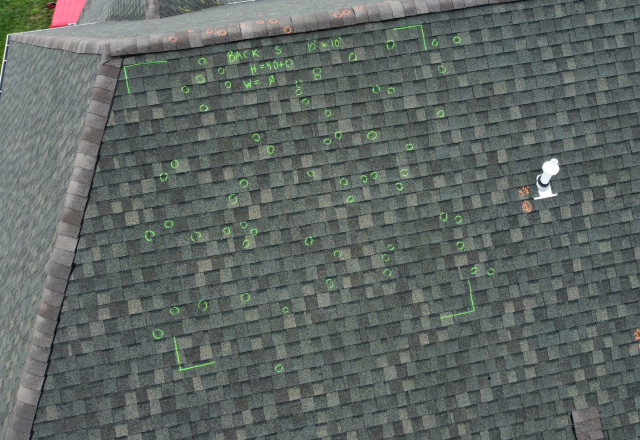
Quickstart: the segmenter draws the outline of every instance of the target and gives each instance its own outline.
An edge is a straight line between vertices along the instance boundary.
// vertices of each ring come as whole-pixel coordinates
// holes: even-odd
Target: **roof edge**
[[[77,245],[92,182],[97,164],[101,143],[107,123],[110,109],[122,63],[122,58],[107,59],[103,56],[95,78],[93,92],[90,98],[75,157],[74,166],[64,199],[62,216],[56,227],[56,235],[53,248],[45,268],[46,274],[45,283],[36,317],[26,359],[8,424],[8,440],[30,440],[33,426],[47,371],[66,290],[73,268]],[[95,128],[97,119],[101,128]],[[105,103],[110,107],[105,110]]]
[[[145,3],[145,15],[146,15],[145,19],[147,20],[156,19],[160,19],[159,4],[159,0],[146,0]]]
[[[229,24],[211,29],[188,30],[173,33],[155,34],[129,38],[115,39],[107,39],[72,37],[40,36],[34,33],[14,34],[12,40],[18,42],[49,48],[65,50],[77,53],[98,54],[108,58],[187,49],[259,38],[309,32],[346,26],[384,21],[424,14],[487,5],[516,2],[521,0],[392,0],[363,6],[353,6],[334,13],[329,11],[247,22],[243,22],[233,26]],[[155,19],[156,9],[159,17],[158,0],[146,0],[146,9],[147,19]]]

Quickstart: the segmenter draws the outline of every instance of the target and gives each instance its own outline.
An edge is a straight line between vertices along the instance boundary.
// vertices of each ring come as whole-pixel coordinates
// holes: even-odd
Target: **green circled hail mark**
[[[230,201],[232,205],[234,205],[238,204],[238,199],[236,194],[233,193],[228,196],[228,200]]]
[[[170,163],[171,168],[174,169],[178,168],[180,165],[178,160],[172,160]]]
[[[284,314],[288,314],[289,312],[289,308],[285,306],[285,307],[282,308],[282,313]]]
[[[154,231],[148,230],[144,233],[146,241],[151,242],[153,237],[156,235]]]
[[[445,74],[447,70],[445,66],[441,64],[438,68],[438,72],[442,74]]]
[[[198,63],[200,65],[206,65],[207,61],[206,58],[202,57],[203,58],[199,58]]]
[[[312,236],[307,236],[304,240],[304,244],[307,246],[311,246],[313,244],[313,240],[314,241]]]
[[[275,146],[273,145],[267,145],[266,149],[268,154],[272,155],[273,154],[275,150]]]
[[[445,111],[443,109],[439,109],[441,110],[438,110],[436,114],[438,118],[444,118],[445,116]]]
[[[276,371],[278,373],[282,373],[284,369],[285,368],[281,365],[283,364],[278,364],[274,367],[274,371]]]
[[[372,130],[368,132],[366,137],[370,140],[375,140],[378,138],[378,134],[376,131]]]
[[[123,68],[126,84],[128,94],[131,94],[129,83],[128,79],[127,68],[129,68],[137,66],[154,64],[161,63],[168,63],[168,61],[167,60],[163,60],[161,61],[154,61],[150,62],[140,63],[129,65],[127,65],[123,66]]]
[[[242,229],[246,229],[248,226],[248,222],[246,221],[242,221],[241,220],[240,225]]]
[[[164,223],[164,227],[168,229],[172,228],[174,225],[174,221],[170,220],[165,220]]]
[[[396,249],[395,248],[393,244],[388,244],[387,247],[388,250],[392,252]]]
[[[385,253],[382,254],[382,259],[384,262],[388,262],[390,259],[389,255]]]
[[[239,181],[239,186],[244,189],[245,187],[246,189],[249,185],[249,183],[248,179],[244,178]]]
[[[397,28],[393,28],[393,30],[403,30],[418,27],[420,28],[421,33],[423,40],[424,51],[425,50],[427,50],[427,46],[426,39],[424,32],[423,25],[421,24],[417,24],[419,25],[413,25],[402,27]]]
[[[255,133],[252,135],[252,139],[256,142],[260,142],[261,138],[261,135],[259,133]]]
[[[477,274],[477,270],[478,270],[476,266],[475,266],[470,269],[470,270],[472,274],[472,275],[476,275]]]
[[[325,116],[327,117],[331,117],[332,115],[332,111],[330,109],[326,109],[324,112]]]
[[[409,171],[408,170],[403,168],[403,169],[400,170],[400,175],[403,177],[407,177],[409,175]]]
[[[202,237],[202,234],[200,232],[196,231],[190,234],[190,238],[192,242],[195,242]],[[198,238],[193,238],[196,237]]]
[[[355,52],[351,52],[348,57],[348,61],[351,62],[357,61],[358,59],[357,54]]]
[[[386,268],[383,270],[383,274],[388,277],[392,277],[392,272],[389,268]]]
[[[251,300],[251,295],[247,292],[240,294],[240,298],[242,302],[246,303]]]
[[[453,43],[456,44],[460,44],[461,42],[461,37],[460,37],[456,35],[456,36],[453,37]]]
[[[467,282],[468,282],[470,297],[472,308],[471,310],[466,310],[468,311],[453,314],[449,315],[441,316],[440,319],[443,319],[458,316],[464,315],[475,312],[475,307],[473,298],[472,293],[472,289],[470,281],[468,278]]]
[[[403,191],[404,189],[404,185],[400,182],[396,182],[396,189],[399,191]]]
[[[209,111],[209,107],[205,104],[203,104],[199,106],[199,111],[202,112],[207,112]]]
[[[205,300],[200,300],[198,303],[198,308],[202,311],[204,312],[205,311],[208,309],[208,302]]]
[[[355,200],[353,195],[349,195],[346,199],[346,203],[353,203],[354,201]]]
[[[317,173],[313,170],[309,170],[308,172],[307,170],[307,175],[312,178],[314,178],[316,174]]]
[[[206,81],[206,79],[201,75],[197,75],[195,79],[198,84],[204,84]]]
[[[159,177],[161,182],[166,182],[168,178],[168,173],[164,172],[162,173],[161,173]]]
[[[231,234],[231,228],[228,226],[224,227],[223,228],[223,232],[226,236],[227,235]]]
[[[494,268],[490,268],[487,272],[487,275],[491,276],[495,274],[495,270]]]
[[[340,184],[344,186],[348,186],[349,184],[349,183],[348,179],[347,179],[343,177],[339,181]]]
[[[189,94],[190,92],[190,90],[188,86],[182,86],[181,89],[182,92],[186,94]]]
[[[153,337],[157,340],[162,338],[164,334],[163,330],[159,329],[154,329],[152,332]]]
[[[333,253],[334,256],[338,258],[342,257],[343,254],[341,250],[335,250]]]
[[[374,94],[378,94],[381,90],[381,89],[380,85],[376,85],[372,87],[372,91]]]
[[[180,312],[180,311],[179,307],[173,306],[175,307],[171,307],[169,312],[170,312],[171,315],[174,316],[178,315]]]
[[[258,229],[256,228],[252,228],[249,233],[254,236],[257,236],[258,232]]]
[[[251,243],[248,239],[244,239],[242,243],[243,248],[245,249],[249,249],[251,244]]]
[[[407,151],[411,151],[414,150],[414,144],[410,143],[407,143],[405,146],[405,147]]]
[[[329,289],[333,289],[335,286],[335,285],[334,281],[330,278],[328,278],[325,282],[327,286]]]
[[[396,46],[396,44],[394,40],[387,40],[386,45],[386,49],[389,51],[393,50]]]
[[[431,43],[431,44],[433,47],[437,47],[439,46],[439,42],[438,42],[437,38],[434,38]]]
[[[457,224],[461,224],[463,220],[463,217],[460,215],[456,215],[455,218],[455,223]]]
[[[181,363],[180,358],[177,339],[178,338],[174,337],[174,343],[177,362],[179,367],[179,371],[186,371],[192,369],[201,367],[211,365],[215,363],[215,361],[210,362],[197,365],[195,365],[188,367],[182,367]]]
[[[444,212],[441,212],[440,215],[440,220],[444,222],[446,222],[448,219],[448,214]]]
[[[464,249],[464,242],[462,241],[457,241],[456,246],[460,252],[461,251]]]

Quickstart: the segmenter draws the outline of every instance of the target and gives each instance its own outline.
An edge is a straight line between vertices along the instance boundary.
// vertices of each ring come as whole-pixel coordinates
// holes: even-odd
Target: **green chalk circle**
[[[357,54],[354,52],[353,52],[349,54],[348,59],[349,62],[353,62],[358,60]]]
[[[384,253],[383,255],[382,253],[382,259],[384,262],[388,262],[390,260],[390,256],[389,258],[388,254]]]
[[[445,66],[441,64],[438,68],[438,72],[442,74],[445,74],[447,70]]]
[[[458,241],[456,244],[456,246],[460,252],[461,251],[464,249],[464,243],[463,241]]]
[[[282,364],[278,364],[274,367],[274,371],[276,371],[278,373],[282,373],[284,370],[284,366],[283,368]]]
[[[202,237],[202,234],[200,232],[196,231],[193,233],[191,233],[190,238],[192,242],[195,242]],[[194,239],[194,233],[197,237],[197,239]]]
[[[301,88],[297,88],[296,91],[296,96],[301,96],[303,94],[303,90]]]
[[[370,176],[372,180],[376,180],[378,176],[378,173],[374,171],[370,173]]]
[[[236,194],[231,194],[228,196],[228,200],[231,201],[231,204],[234,205],[238,204],[238,199]]]
[[[266,149],[268,154],[272,155],[273,153],[274,155],[275,147],[274,145],[273,145],[267,145]]]
[[[396,186],[398,191],[403,191],[404,187],[404,185],[400,182],[396,182]]]
[[[251,295],[247,292],[240,294],[240,298],[242,302],[246,303],[251,300]]]
[[[244,178],[239,181],[239,186],[242,188],[247,188],[249,186],[249,182],[248,179]]]
[[[180,165],[178,160],[172,160],[170,164],[171,168],[174,169],[178,168]]]
[[[367,139],[371,140],[375,140],[378,138],[378,134],[376,131],[372,130],[367,133]]]
[[[437,111],[437,117],[439,118],[443,118],[445,115],[445,111],[441,109]]]
[[[495,274],[495,270],[494,268],[490,268],[487,272],[487,275],[491,276]]]
[[[248,239],[244,239],[242,245],[244,249],[248,249],[250,246],[250,241]]]
[[[327,286],[329,289],[333,289],[335,285],[332,279],[330,278],[328,278],[325,282]]]
[[[199,106],[199,111],[202,112],[207,112],[209,111],[209,107],[205,104],[203,104]]]
[[[312,178],[314,178],[316,174],[317,173],[313,170],[309,170],[308,172],[307,170],[307,175]]]
[[[387,93],[388,95],[392,95],[396,93],[396,89],[394,87],[391,87],[387,88]]]
[[[387,276],[387,277],[391,277],[392,275],[392,270],[388,269],[390,268],[386,268],[383,270],[383,274]]]
[[[218,68],[217,72],[221,75],[224,75],[226,71],[225,70],[223,67],[219,67],[221,68]]]
[[[440,215],[440,220],[444,222],[446,222],[448,219],[448,214],[443,212],[441,212]]]
[[[307,246],[311,246],[313,244],[313,240],[314,241],[312,236],[309,236],[304,239],[304,244]]]
[[[289,308],[285,306],[285,307],[282,308],[282,313],[284,314],[288,314],[289,312]]]
[[[164,223],[164,227],[168,229],[172,228],[174,225],[174,221],[170,220],[165,220]]]
[[[388,40],[386,43],[386,48],[388,51],[393,50],[396,46],[396,44],[394,40]]]
[[[438,47],[439,45],[439,43],[437,39],[433,39],[431,43],[432,46],[434,47]]]
[[[335,250],[333,253],[334,257],[341,258],[343,254],[341,250]]]
[[[330,109],[326,109],[324,112],[325,116],[327,117],[331,117],[332,115],[332,111]]]
[[[460,215],[456,215],[455,218],[455,223],[457,224],[461,224],[463,221],[463,217]]]
[[[410,143],[407,143],[405,146],[405,147],[407,151],[411,151],[414,150],[414,144]]]
[[[461,37],[457,36],[454,36],[453,39],[453,43],[456,44],[460,44],[461,42]]]
[[[146,241],[151,242],[153,237],[156,235],[155,232],[154,232],[150,230],[146,230],[144,234]]]
[[[231,81],[225,81],[224,86],[225,84],[225,88],[230,89],[232,88],[232,84]]]
[[[408,170],[403,168],[403,169],[400,170],[400,175],[403,177],[407,177],[409,175],[409,171]]]
[[[337,131],[334,133],[334,137],[339,140],[341,140],[343,136],[342,132],[341,131]]]
[[[368,179],[367,175],[363,175],[365,174],[361,175],[361,179],[363,183],[367,183]]]
[[[396,249],[395,248],[393,244],[388,244],[387,247],[388,250],[392,252]]]
[[[317,67],[312,70],[313,77],[314,75],[314,80],[318,80],[322,79],[322,68],[318,67]]]
[[[201,65],[206,65],[207,61],[204,57],[200,58],[199,57],[198,64]]]
[[[323,141],[324,144],[328,146],[329,145],[331,145],[332,141],[330,138],[325,138]]]
[[[162,338],[164,334],[163,330],[159,329],[154,329],[152,332],[153,338],[157,340]]]
[[[231,228],[227,226],[223,228],[223,233],[226,235],[230,235],[231,233]]]
[[[175,307],[170,308],[170,314],[173,316],[179,315],[180,311],[179,307]]]
[[[307,105],[311,104],[310,103],[310,100],[308,98],[304,98],[301,100],[302,104]]]
[[[246,229],[248,227],[248,223],[246,221],[242,221],[241,220],[240,225],[242,229]]]
[[[188,86],[182,86],[181,89],[182,92],[186,94],[187,94],[191,91],[190,90]]]
[[[165,173],[161,173],[159,177],[162,182],[166,182],[168,178],[168,173],[164,172]]]
[[[477,274],[477,270],[478,270],[476,266],[475,266],[470,269],[470,270],[472,274],[472,275],[476,275]]]
[[[250,235],[257,236],[258,232],[258,229],[257,228],[253,228],[251,229],[250,230]]]
[[[341,185],[345,186],[349,185],[349,183],[348,179],[347,179],[343,177],[343,178],[340,179],[339,182]]]
[[[204,312],[205,311],[208,309],[208,302],[205,300],[200,300],[198,303],[198,308],[202,311]]]
[[[372,92],[375,94],[379,93],[381,89],[382,88],[378,85],[376,85],[372,87]]]
[[[353,195],[349,195],[346,199],[346,202],[349,203],[353,203],[354,201],[354,197]]]
[[[204,84],[206,82],[205,78],[201,75],[197,75],[195,79],[198,84]]]
[[[256,133],[255,132],[252,136],[253,140],[256,142],[260,142],[261,138],[260,134]]]

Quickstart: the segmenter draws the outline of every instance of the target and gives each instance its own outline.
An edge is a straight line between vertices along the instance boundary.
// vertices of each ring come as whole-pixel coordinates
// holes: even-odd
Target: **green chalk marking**
[[[173,317],[174,316],[180,313],[180,311],[179,307],[173,306],[175,307],[170,308],[170,313]]]
[[[274,371],[276,371],[278,373],[282,373],[284,369],[282,365],[283,364],[278,364],[274,367]]]
[[[392,272],[389,268],[386,268],[383,270],[383,274],[388,277],[392,277]]]
[[[470,270],[472,274],[472,275],[476,275],[477,273],[477,267],[475,266],[470,269]]]
[[[174,169],[178,168],[180,165],[178,160],[172,160],[170,163],[171,168]]]
[[[205,300],[200,300],[198,303],[198,308],[202,311],[204,312],[205,311],[208,309],[208,302]]]
[[[176,356],[177,362],[179,367],[179,371],[186,371],[192,369],[201,367],[211,365],[215,363],[215,361],[210,362],[189,367],[182,367],[181,364],[178,348],[177,338],[175,337],[174,336],[174,341]]]
[[[164,223],[164,227],[168,229],[172,228],[174,225],[174,221],[170,220],[165,220]]]
[[[284,314],[288,314],[289,312],[289,308],[285,306],[285,307],[282,308],[282,313]]]
[[[472,293],[472,289],[471,284],[469,279],[468,282],[469,289],[470,295],[470,297],[472,308],[471,310],[467,310],[467,311],[449,315],[441,316],[440,319],[443,319],[458,316],[469,314],[475,312],[475,307],[473,298]]]
[[[223,233],[226,235],[230,235],[231,233],[231,228],[228,226],[227,226],[223,228]]]
[[[396,186],[398,191],[403,191],[404,187],[404,185],[400,182],[396,182]]]
[[[307,246],[311,246],[313,244],[313,240],[314,241],[312,236],[309,236],[304,239],[304,244]]]
[[[245,187],[246,189],[249,185],[249,183],[248,179],[244,178],[239,181],[239,186],[244,189]]]
[[[462,241],[457,241],[456,246],[460,252],[461,251],[464,249],[464,242]]]
[[[427,50],[426,38],[425,38],[423,26],[422,24],[417,24],[419,25],[414,25],[396,28],[392,29],[395,30],[403,30],[418,27],[420,28],[421,33],[423,40],[424,50]]]
[[[154,329],[152,332],[153,337],[157,340],[162,338],[164,334],[163,330],[159,329]]]
[[[343,254],[341,250],[335,250],[333,253],[334,257],[341,258]]]
[[[151,242],[153,237],[156,235],[154,231],[148,230],[144,233],[146,241]]]
[[[487,272],[487,275],[490,276],[494,275],[495,274],[495,270],[494,268],[490,268]]]
[[[453,43],[456,44],[456,45],[461,43],[461,38],[457,35],[453,37]]]
[[[335,285],[332,279],[330,278],[328,278],[325,282],[327,286],[329,289],[333,289]]]
[[[246,229],[248,226],[248,222],[244,221],[242,221],[241,220],[240,225],[242,229]]]
[[[455,218],[455,223],[457,224],[461,224],[463,220],[462,216],[460,215],[456,215]]]
[[[127,68],[129,68],[137,66],[154,64],[161,63],[168,63],[168,61],[167,60],[163,60],[161,61],[155,61],[143,63],[139,63],[131,65],[127,65],[123,66],[123,68],[128,94],[131,94],[128,79]]]

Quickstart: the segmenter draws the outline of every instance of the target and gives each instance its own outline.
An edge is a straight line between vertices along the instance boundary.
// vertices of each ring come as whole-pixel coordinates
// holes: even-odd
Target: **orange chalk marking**
[[[531,202],[527,201],[524,201],[522,204],[522,210],[527,213],[529,213],[531,212],[533,208]]]
[[[172,36],[167,39],[172,42],[176,42],[177,40],[178,39],[174,36]]]
[[[288,34],[292,33],[292,27],[289,25],[288,25],[284,27],[283,30],[285,34]]]

